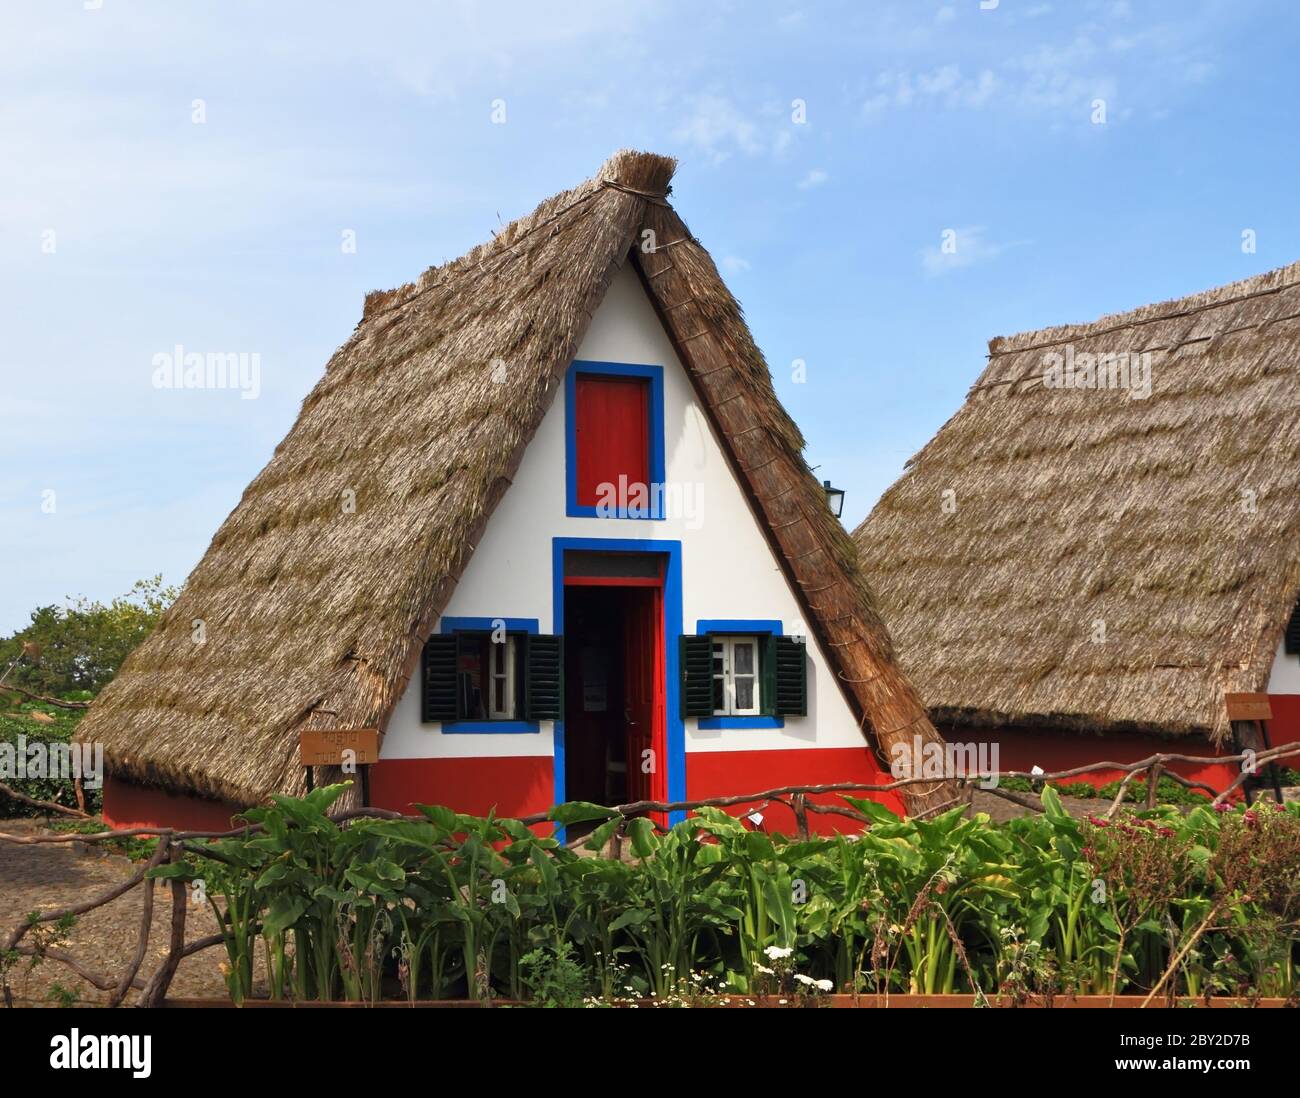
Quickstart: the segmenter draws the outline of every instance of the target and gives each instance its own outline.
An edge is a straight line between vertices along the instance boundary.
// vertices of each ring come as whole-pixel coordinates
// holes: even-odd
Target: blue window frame
[[[498,617],[442,617],[439,630],[440,634],[452,634],[464,632],[489,633],[503,625],[506,633],[523,634],[539,634],[539,619]],[[539,721],[515,720],[492,720],[474,719],[442,722],[441,728],[444,733],[486,733],[490,734],[511,733],[538,733],[540,729]],[[524,683],[517,683],[516,688],[522,690]]]
[[[783,635],[783,624],[780,620],[768,619],[701,619],[697,621],[696,634],[700,636],[707,635],[778,636]],[[698,727],[702,730],[741,729],[767,729],[784,728],[784,716],[758,715],[740,716],[718,716],[698,718]]]
[[[568,369],[565,381],[565,448],[566,514],[571,517],[595,517],[637,519],[663,519],[662,490],[665,480],[665,447],[663,381],[663,366],[618,363],[588,360],[575,360]],[[630,514],[621,506],[615,515],[600,515],[596,506],[579,504],[577,488],[577,448],[576,425],[577,377],[583,374],[644,378],[649,380],[649,446],[648,465],[650,480],[650,514]]]

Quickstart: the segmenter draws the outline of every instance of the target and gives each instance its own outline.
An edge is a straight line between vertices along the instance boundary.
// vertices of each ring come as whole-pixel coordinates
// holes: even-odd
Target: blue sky
[[[1294,85],[1297,8],[1288,2],[1037,0],[862,0],[846,4],[680,3],[261,3],[119,0],[6,0],[0,18],[0,377],[0,632],[22,626],[33,607],[79,593],[107,599],[153,572],[179,584],[292,422],[299,404],[358,320],[365,291],[394,286],[467,249],[547,196],[587,177],[619,146],[677,155],[674,203],[723,270],[772,366],[778,390],[809,438],[808,459],[848,493],[844,520],[853,526],[958,405],[982,367],[989,337],[1110,312],[1212,286],[1300,259],[1295,199],[1300,163]],[[260,353],[262,393],[155,390],[152,358],[179,343],[188,348]],[[791,382],[792,360],[807,362],[807,383]],[[1255,230],[1257,251],[1242,252],[1243,230]],[[344,230],[356,232],[355,254],[339,247]],[[944,230],[954,230],[957,252],[941,251]],[[493,100],[504,100],[505,124],[492,122]]]

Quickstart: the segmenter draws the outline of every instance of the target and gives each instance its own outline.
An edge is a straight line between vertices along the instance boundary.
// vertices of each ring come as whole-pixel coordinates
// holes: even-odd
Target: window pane
[[[751,640],[736,641],[733,648],[734,658],[734,672],[738,675],[752,675],[754,671],[754,644]]]
[[[735,697],[737,710],[749,710],[754,708],[754,680],[750,678],[744,678],[737,676],[735,680]]]
[[[488,655],[488,634],[463,633],[458,635],[458,677],[462,712],[469,718],[482,718],[486,716],[486,698],[485,683]]]
[[[725,681],[721,676],[713,678],[713,706],[715,713],[725,713],[726,709],[725,700]]]

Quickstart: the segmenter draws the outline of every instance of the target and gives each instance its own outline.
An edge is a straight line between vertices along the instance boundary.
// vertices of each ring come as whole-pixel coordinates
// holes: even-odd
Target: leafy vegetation
[[[44,606],[33,611],[29,625],[0,640],[0,741],[17,749],[20,743],[69,744],[84,710],[30,699],[15,687],[44,698],[76,703],[87,703],[111,680],[126,657],[148,634],[177,593],[157,576],[135,583],[130,592],[106,604],[84,598],[72,599],[67,606]],[[34,799],[78,807],[72,780],[46,775],[14,780],[0,777],[17,791]],[[39,815],[44,811],[0,793],[0,817]],[[86,787],[86,810],[96,812],[100,804],[100,792]]]
[[[42,695],[62,698],[70,692],[89,692],[86,697],[92,696],[111,680],[127,656],[145,638],[178,593],[175,588],[163,586],[160,575],[136,582],[130,591],[107,604],[77,596],[64,606],[48,605],[33,610],[29,625],[0,641],[0,673],[8,672],[5,682]]]
[[[1097,798],[1112,802],[1119,793],[1123,782],[1116,780],[1099,786],[1086,781],[1048,783],[1059,795],[1085,799]],[[1157,782],[1157,800],[1163,804],[1188,805],[1205,805],[1212,799],[1204,792],[1188,788],[1163,775]],[[1144,775],[1130,782],[1123,798],[1125,803],[1145,804],[1147,792],[1147,780]],[[999,779],[999,786],[1004,789],[1020,792],[1036,792],[1044,783],[1035,783],[1030,779],[1019,777],[1007,777]]]
[[[84,710],[68,710],[38,703],[26,702],[7,710],[0,710],[0,743],[11,744],[15,753],[23,746],[38,743],[51,745],[70,743],[78,723],[84,714]],[[47,775],[19,779],[0,776],[0,781],[31,798],[76,808],[77,804],[73,782],[61,776],[51,777]],[[0,790],[0,818],[45,815],[45,811],[9,797]],[[101,802],[101,790],[88,788],[84,789],[87,812],[97,812]],[[102,830],[102,825],[96,825],[95,830]]]
[[[1017,999],[1071,993],[1132,993],[1161,987],[1182,997],[1229,993],[1297,998],[1297,939],[1300,935],[1300,807],[1232,810],[1164,806],[1115,818],[1072,818],[1051,789],[1044,792],[1045,813],[996,825],[956,810],[931,820],[901,820],[871,801],[851,800],[873,823],[863,834],[792,841],[756,832],[719,810],[705,809],[664,832],[642,817],[625,822],[630,861],[601,855],[620,820],[608,809],[576,802],[556,807],[551,817],[559,826],[598,821],[582,852],[509,819],[469,817],[438,806],[421,807],[422,820],[360,819],[340,827],[326,816],[342,785],[247,812],[265,831],[211,843],[199,854],[151,872],[198,882],[225,929],[230,994],[238,1001],[253,993],[253,956],[263,949],[273,998],[374,1000],[382,996],[416,999],[505,997],[558,1006],[651,996],[665,1002],[688,1002],[719,995],[812,997],[834,991],[968,993]]]

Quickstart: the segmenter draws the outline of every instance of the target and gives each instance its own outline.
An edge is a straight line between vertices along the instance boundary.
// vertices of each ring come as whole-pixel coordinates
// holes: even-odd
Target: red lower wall
[[[1102,761],[1130,763],[1157,753],[1176,753],[1196,756],[1231,755],[1230,743],[1218,750],[1203,739],[1170,740],[1136,734],[1085,735],[1027,729],[1005,729],[991,730],[947,727],[940,730],[950,742],[998,743],[999,751],[996,769],[1029,771],[1035,765],[1050,773]],[[1300,695],[1269,695],[1274,719],[1267,726],[1272,747],[1300,743]],[[1170,767],[1184,777],[1205,782],[1220,791],[1232,782],[1238,773],[1238,763],[1177,764]],[[1071,781],[1085,781],[1099,787],[1124,776],[1118,770],[1081,775]],[[1300,755],[1282,761],[1283,765],[1300,770]]]
[[[371,795],[374,806],[411,814],[413,804],[442,804],[470,814],[518,817],[546,811],[553,802],[553,763],[549,757],[384,760],[371,769]],[[891,780],[865,748],[686,753],[686,795],[691,799],[726,796],[788,785],[851,782],[877,784]],[[1205,741],[1171,741],[1140,735],[1089,736],[1019,729],[989,730],[943,729],[950,741],[998,743],[997,770],[1029,770],[1036,765],[1049,773],[1099,761],[1132,762],[1164,750],[1199,756],[1217,754]],[[103,818],[113,828],[162,827],[213,831],[230,829],[238,805],[169,793],[105,776]],[[1300,695],[1271,695],[1274,718],[1268,728],[1273,746],[1300,743]],[[1236,776],[1235,764],[1212,763],[1207,765],[1177,764],[1174,770],[1222,790]],[[763,809],[765,831],[794,832],[794,821],[789,809],[775,804]],[[809,825],[819,833],[857,829],[850,818],[812,814]],[[1078,778],[1099,786],[1120,777],[1118,770]],[[872,797],[901,815],[903,806],[895,794],[879,794]],[[842,803],[835,794],[814,798],[821,803]],[[1283,763],[1300,770],[1300,755]]]
[[[1271,744],[1275,747],[1300,743],[1300,695],[1286,695],[1274,694],[1269,697],[1273,718],[1268,727]],[[1300,771],[1300,754],[1284,760],[1283,765]]]
[[[115,829],[150,827],[170,827],[183,830],[206,831],[223,831],[233,829],[232,817],[242,809],[230,803],[183,795],[176,795],[156,788],[143,786],[116,778],[110,774],[105,776],[102,815],[106,826]]]
[[[687,797],[692,800],[746,793],[788,785],[811,785],[847,782],[866,784],[886,784],[894,779],[882,772],[870,751],[865,748],[782,750],[735,752],[691,752],[686,755]],[[772,804],[762,810],[764,831],[792,834],[796,828],[793,813],[783,805]],[[819,834],[861,830],[860,823],[848,817],[810,813],[809,828]],[[894,793],[872,794],[853,794],[878,801],[899,815],[904,811],[901,800]],[[812,797],[815,802],[843,806],[844,802],[837,793]],[[754,806],[742,806],[727,810],[737,815],[751,810]]]
[[[497,816],[520,817],[545,811],[551,807],[554,797],[553,761],[548,757],[502,757],[490,758],[395,759],[378,761],[371,769],[371,799],[374,806],[414,815],[413,804],[443,805],[467,814],[484,816],[492,809]]]

